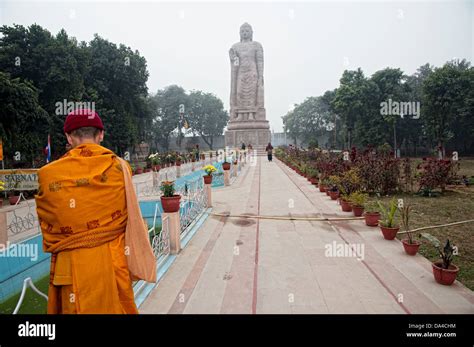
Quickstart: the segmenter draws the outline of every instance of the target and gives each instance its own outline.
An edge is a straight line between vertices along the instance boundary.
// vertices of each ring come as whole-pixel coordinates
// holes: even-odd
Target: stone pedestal
[[[7,213],[6,211],[4,212],[0,212],[0,245],[4,245],[6,246],[8,239],[7,220]]]
[[[178,254],[181,249],[181,244],[180,242],[181,238],[180,217],[179,212],[167,213],[164,212],[162,215],[162,225],[164,225],[163,220],[168,217],[168,223],[170,242],[170,254]]]
[[[211,184],[205,184],[205,190],[207,198],[207,208],[211,208],[212,206],[212,191]]]
[[[234,130],[227,130],[225,133],[225,142],[226,146],[233,147],[240,147],[243,142],[247,147],[250,143],[253,147],[260,146],[266,146],[271,140],[271,133],[268,127],[268,121],[267,123],[267,128],[261,128],[251,129],[245,128],[229,127],[231,129],[233,128]]]
[[[225,186],[229,186],[230,184],[230,170],[224,170],[224,184]]]

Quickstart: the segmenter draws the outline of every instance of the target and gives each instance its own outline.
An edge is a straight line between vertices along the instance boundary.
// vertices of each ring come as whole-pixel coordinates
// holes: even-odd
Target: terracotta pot
[[[348,201],[341,199],[340,201],[341,207],[343,212],[351,212],[352,210],[352,206],[349,201]]]
[[[308,176],[306,176],[307,180],[311,183],[312,183],[312,178]]]
[[[386,240],[394,240],[399,230],[399,227],[393,228],[389,228],[381,226],[380,227],[383,235]]]
[[[330,190],[326,188],[326,190],[325,191],[327,196],[330,196]]]
[[[224,170],[230,170],[230,163],[226,162],[222,164],[223,171]]]
[[[159,165],[154,165],[154,167],[153,167],[155,171],[159,171],[161,168],[161,166]]]
[[[170,213],[179,211],[180,207],[180,203],[181,195],[175,195],[171,197],[161,197],[161,201],[164,213],[165,212]]]
[[[320,184],[319,185],[319,191],[321,192],[325,192],[326,191],[326,187]]]
[[[337,200],[339,196],[339,192],[337,191],[331,191],[330,190],[329,195],[332,201],[333,200]]]
[[[176,164],[176,166],[181,166],[181,161],[177,161]]]
[[[212,175],[205,175],[203,176],[204,180],[204,183],[207,184],[211,184],[212,182]]]
[[[315,178],[311,178],[310,180],[311,184],[316,185],[318,184],[318,180]]]
[[[355,217],[361,217],[364,211],[364,207],[360,206],[354,206],[353,204],[352,209],[353,213]]]
[[[403,245],[406,253],[412,256],[416,255],[421,244],[421,243],[417,241],[413,241],[415,242],[411,244],[409,242],[409,239],[403,239],[402,242]]]
[[[432,263],[432,268],[434,277],[436,282],[437,282],[444,285],[451,285],[456,279],[459,269],[460,268],[455,265],[451,264],[448,269],[446,269],[442,268],[442,262],[434,262],[436,263]]]
[[[135,172],[137,174],[142,174],[143,173],[143,169],[141,168],[137,168]]]
[[[20,196],[18,195],[11,195],[13,196],[9,196],[9,201],[10,205],[16,205],[18,201],[20,198]]]
[[[365,212],[364,217],[365,215],[365,221],[367,226],[369,226],[373,227],[378,226],[378,222],[380,219],[380,213],[378,212]]]

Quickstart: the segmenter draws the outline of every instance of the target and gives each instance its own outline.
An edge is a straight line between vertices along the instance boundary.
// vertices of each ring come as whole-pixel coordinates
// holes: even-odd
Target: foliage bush
[[[443,160],[432,158],[427,158],[418,166],[419,172],[419,190],[425,194],[431,194],[433,190],[440,188],[443,192],[445,189],[446,185],[453,181],[457,177],[457,173],[459,170],[459,161]]]

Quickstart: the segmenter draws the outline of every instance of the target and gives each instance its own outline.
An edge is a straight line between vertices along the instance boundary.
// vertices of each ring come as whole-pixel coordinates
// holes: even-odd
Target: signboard
[[[0,180],[5,182],[5,191],[15,190],[19,191],[26,190],[35,190],[39,188],[38,179],[38,169],[12,169],[8,170],[0,170]]]

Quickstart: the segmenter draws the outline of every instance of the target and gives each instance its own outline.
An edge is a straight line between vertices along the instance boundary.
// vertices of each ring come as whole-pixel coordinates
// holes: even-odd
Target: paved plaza
[[[434,281],[430,262],[420,255],[412,256],[406,255],[400,242],[384,240],[378,228],[367,227],[362,220],[338,221],[320,221],[241,218],[230,218],[211,214],[173,264],[139,309],[141,313],[366,313],[410,314],[474,313],[474,293],[457,281],[451,286],[441,286]],[[254,165],[247,165],[231,186],[213,189],[213,213],[217,214],[303,217],[351,217],[351,213],[341,212],[340,206],[306,180],[277,160],[269,163],[265,157],[259,157]],[[331,248],[349,248],[361,251],[356,256],[326,253]]]

